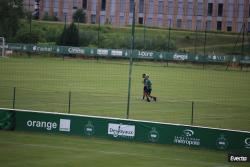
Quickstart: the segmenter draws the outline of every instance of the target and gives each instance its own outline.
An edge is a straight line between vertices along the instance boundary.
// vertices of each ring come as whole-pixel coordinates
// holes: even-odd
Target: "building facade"
[[[46,12],[50,15],[55,15],[58,19],[62,21],[66,18],[67,22],[71,22],[73,14],[76,10],[81,8],[85,10],[87,23],[96,24],[100,22],[100,24],[111,24],[114,26],[124,26],[132,24],[133,14],[133,5],[135,4],[135,10],[136,24],[144,24],[147,26],[180,29],[197,30],[205,30],[205,28],[209,31],[218,31],[241,32],[243,27],[245,27],[246,31],[250,31],[250,0],[40,0],[40,17],[41,19]]]

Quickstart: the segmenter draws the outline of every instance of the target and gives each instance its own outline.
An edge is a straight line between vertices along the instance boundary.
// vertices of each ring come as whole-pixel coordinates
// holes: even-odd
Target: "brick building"
[[[240,32],[245,22],[246,31],[250,31],[250,4],[249,0],[40,0],[40,19],[46,11],[50,15],[56,15],[62,22],[66,16],[67,22],[71,22],[73,14],[77,9],[82,8],[85,10],[87,23],[95,24],[100,22],[102,24],[111,24],[114,26],[124,26],[132,23],[132,14],[134,1],[136,5],[135,11],[136,15],[136,24],[146,24],[147,26],[162,27],[168,28],[170,26],[176,29],[184,29],[195,30],[196,28],[199,30],[204,30],[207,24],[207,30],[217,31],[215,30]]]

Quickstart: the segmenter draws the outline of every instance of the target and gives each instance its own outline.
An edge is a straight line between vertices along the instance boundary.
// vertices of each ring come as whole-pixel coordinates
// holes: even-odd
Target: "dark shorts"
[[[152,90],[153,89],[148,89],[145,85],[144,88],[144,92],[148,94],[149,96],[151,94]]]

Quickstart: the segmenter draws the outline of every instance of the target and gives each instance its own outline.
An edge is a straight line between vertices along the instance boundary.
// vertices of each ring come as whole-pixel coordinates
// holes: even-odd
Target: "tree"
[[[76,10],[76,11],[73,16],[73,18],[74,22],[78,22],[85,23],[85,11],[84,13],[83,9],[80,9]]]
[[[20,19],[23,15],[23,0],[0,0],[0,36],[2,36],[8,39],[10,39],[15,36],[19,28],[19,21]]]
[[[72,22],[68,28],[65,27],[62,33],[59,38],[58,42],[57,43],[58,45],[71,46],[79,46],[79,34],[78,30],[76,26],[73,21],[73,24]]]

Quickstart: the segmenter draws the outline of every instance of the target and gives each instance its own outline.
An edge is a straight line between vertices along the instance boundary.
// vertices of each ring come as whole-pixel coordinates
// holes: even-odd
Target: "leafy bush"
[[[85,23],[86,21],[85,15],[86,15],[83,9],[80,9],[76,10],[77,11],[73,14],[73,18],[74,22],[76,22]]]
[[[71,46],[79,46],[79,35],[78,30],[75,24],[73,23],[72,22],[68,28],[65,27],[57,42],[58,45]]]
[[[42,33],[38,31],[34,31],[34,30],[30,32],[26,30],[22,31],[19,31],[14,39],[15,42],[22,43],[33,43],[44,42],[46,41],[43,37]]]

